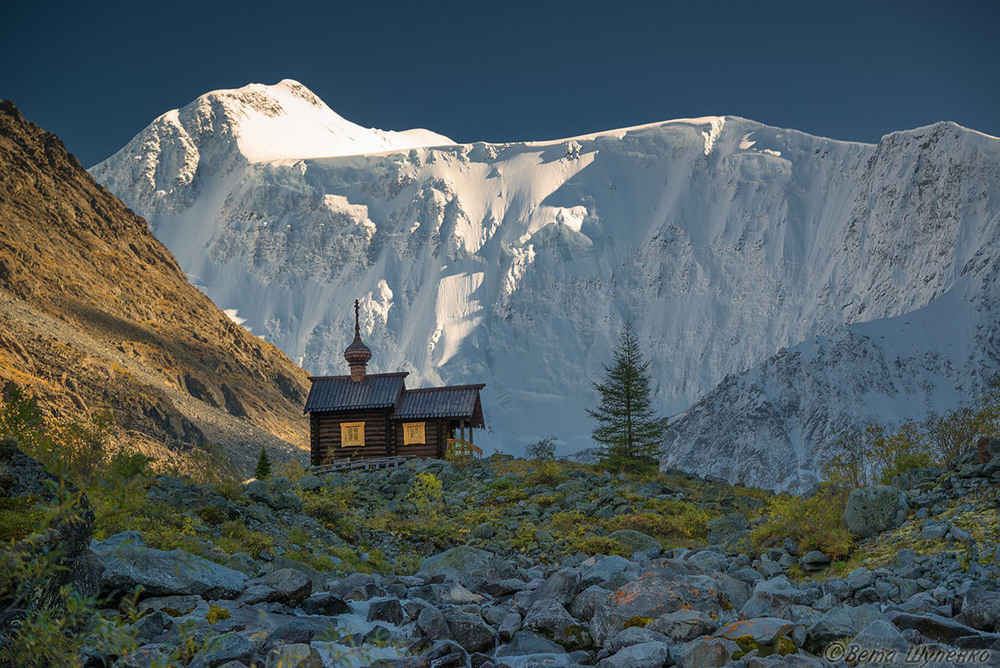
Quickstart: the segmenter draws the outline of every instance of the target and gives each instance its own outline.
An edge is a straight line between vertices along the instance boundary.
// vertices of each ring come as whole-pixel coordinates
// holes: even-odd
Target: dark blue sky
[[[209,90],[296,78],[344,117],[365,126],[393,129],[427,127],[459,141],[548,139],[679,117],[732,114],[833,138],[875,142],[886,132],[947,120],[1000,136],[1000,3],[994,1],[910,2],[627,2],[554,1],[294,2],[73,3],[29,0],[7,8],[0,30],[0,97],[12,100],[29,119],[59,135],[87,167],[112,154],[160,113],[183,105]]]

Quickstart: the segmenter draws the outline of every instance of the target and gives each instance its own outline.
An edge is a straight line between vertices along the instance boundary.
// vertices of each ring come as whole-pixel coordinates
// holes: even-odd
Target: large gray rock
[[[842,517],[845,526],[851,533],[860,538],[864,538],[899,526],[905,521],[908,503],[905,493],[895,487],[887,486],[875,486],[852,490]]]
[[[637,580],[628,583],[614,593],[608,601],[598,606],[591,620],[591,635],[599,645],[629,625],[635,625],[641,619],[647,624],[664,614],[683,609],[699,610],[723,618],[733,618],[732,604],[718,582],[704,576],[678,576],[676,572],[651,570],[641,574]]]
[[[375,621],[384,622],[395,625],[401,624],[404,618],[404,614],[402,606],[398,599],[394,598],[385,598],[371,601],[366,618],[368,622]]]
[[[103,569],[100,578],[102,590],[108,591],[129,592],[141,586],[143,596],[163,596],[196,594],[208,599],[233,599],[241,592],[247,579],[246,575],[181,550],[165,551],[148,548],[142,548],[105,554],[99,558]]]
[[[662,642],[653,641],[634,645],[625,648],[598,663],[596,668],[663,668],[670,656],[670,647]]]
[[[443,614],[452,636],[457,643],[470,653],[481,652],[486,652],[492,649],[495,643],[495,635],[493,629],[483,621],[479,615],[453,610]]]
[[[655,620],[648,628],[665,635],[675,642],[680,643],[687,642],[704,635],[710,635],[720,624],[708,614],[697,610],[683,609],[662,615]]]
[[[818,589],[810,588],[799,588],[788,580],[786,576],[782,575],[771,579],[759,582],[755,585],[752,595],[740,609],[740,614],[745,618],[754,618],[767,617],[788,618],[790,607],[794,605],[811,605],[820,598],[822,594]]]
[[[964,595],[960,614],[955,618],[959,622],[983,631],[994,632],[1000,632],[1000,593],[993,591],[988,591],[978,588],[972,588]]]
[[[430,576],[441,575],[454,578],[465,586],[472,586],[475,581],[481,579],[501,579],[513,575],[513,568],[502,559],[491,553],[483,550],[463,545],[448,550],[424,559],[417,575],[425,575]]]
[[[579,589],[580,575],[575,569],[566,568],[558,571],[549,576],[540,586],[526,595],[530,605],[539,600],[554,599],[562,605],[569,605]]]
[[[791,639],[797,624],[785,619],[771,618],[766,617],[737,621],[726,625],[716,631],[715,636],[736,641],[742,638],[748,638],[757,645],[772,645],[778,642],[783,638]]]
[[[442,639],[452,639],[452,635],[443,615],[438,609],[432,606],[427,606],[421,610],[417,617],[416,624],[422,636],[428,638],[432,641],[436,641]]]
[[[619,584],[615,578],[623,573],[629,564],[629,560],[617,555],[610,555],[599,559],[582,573],[581,577],[580,586],[586,588],[592,585],[601,585],[609,588]]]
[[[868,604],[855,607],[840,607],[834,608],[825,613],[807,629],[806,647],[814,651],[820,651],[834,641],[843,638],[853,636],[876,621],[888,621],[886,616],[876,606]]]
[[[730,660],[733,654],[740,649],[734,641],[718,638],[702,637],[679,646],[672,647],[671,654],[679,668],[719,668],[730,665]]]
[[[884,650],[890,652],[894,652],[899,656],[904,656],[909,648],[909,645],[901,633],[892,623],[882,620],[878,620],[866,627],[853,639],[852,643],[861,650]]]
[[[609,534],[608,537],[624,545],[633,552],[641,552],[651,548],[661,548],[662,546],[659,540],[641,532],[629,529],[620,529]]]
[[[288,605],[296,605],[308,597],[312,592],[312,581],[306,574],[296,569],[284,568],[272,572],[264,578],[263,583],[279,594],[278,601]]]
[[[568,610],[573,617],[582,621],[590,621],[594,613],[598,606],[609,601],[613,593],[599,585],[593,584],[575,597],[569,607]]]
[[[891,622],[900,629],[912,629],[918,631],[921,635],[934,641],[950,644],[961,638],[973,637],[982,635],[980,631],[950,618],[930,612],[926,613],[891,613]]]
[[[208,639],[189,664],[190,668],[213,668],[229,661],[240,661],[248,665],[257,650],[254,643],[245,637],[234,633],[228,633]]]
[[[558,601],[551,599],[543,599],[535,602],[525,615],[522,625],[523,629],[542,632],[568,651],[573,651],[581,649],[589,649],[593,643],[589,633],[585,627],[572,617]]]

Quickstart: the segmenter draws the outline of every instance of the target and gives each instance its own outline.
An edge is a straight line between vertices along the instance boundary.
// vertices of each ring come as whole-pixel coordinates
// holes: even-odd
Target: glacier
[[[1000,140],[947,122],[887,135],[877,144],[836,141],[731,116],[681,119],[552,141],[460,144],[428,130],[393,132],[367,129],[344,120],[301,84],[289,81],[213,92],[158,118],[121,150],[89,171],[150,224],[190,277],[214,301],[315,375],[345,372],[342,352],[352,335],[351,304],[361,298],[363,338],[373,351],[372,371],[407,370],[409,386],[482,382],[488,431],[476,444],[516,454],[537,438],[555,435],[562,455],[593,446],[586,410],[597,402],[591,382],[600,378],[625,320],[631,321],[654,371],[657,407],[671,423],[664,463],[776,489],[800,489],[814,482],[832,431],[847,424],[895,421],[953,409],[996,381],[1000,360],[996,339],[998,224],[1000,220]]]

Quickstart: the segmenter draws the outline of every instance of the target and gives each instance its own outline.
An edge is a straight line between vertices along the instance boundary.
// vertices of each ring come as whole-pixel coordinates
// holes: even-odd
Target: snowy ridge
[[[400,132],[365,128],[343,119],[303,85],[290,78],[273,85],[251,84],[238,89],[213,91],[203,95],[184,107],[164,113],[119,152],[90,170],[96,179],[110,188],[126,188],[139,181],[147,192],[143,205],[157,212],[174,211],[188,207],[198,195],[199,178],[203,172],[222,173],[247,163],[367,154],[455,143],[446,137],[422,128]]]
[[[548,142],[448,145],[366,155],[253,161],[219,150],[233,124],[216,124],[190,139],[200,155],[192,180],[168,191],[157,186],[157,173],[176,173],[192,150],[161,116],[127,147],[93,169],[95,177],[146,218],[192,279],[218,304],[315,374],[342,373],[354,297],[362,298],[362,324],[374,371],[408,370],[410,385],[485,381],[484,407],[491,432],[481,444],[520,453],[529,441],[554,433],[567,453],[591,446],[586,410],[597,400],[590,384],[609,357],[623,319],[631,319],[656,372],[661,413],[676,415],[669,461],[768,486],[808,484],[823,439],[833,424],[871,419],[870,408],[882,405],[891,417],[920,417],[924,411],[952,409],[997,372],[996,356],[966,354],[981,347],[996,304],[987,280],[1000,240],[1000,140],[947,123],[887,135],[878,145],[833,141],[733,117],[690,118]],[[957,315],[950,321],[968,324],[931,338],[895,322],[944,298]],[[753,422],[747,399],[713,392],[719,384],[764,392],[775,419]],[[866,348],[874,372],[855,378],[852,358],[836,351]],[[756,463],[774,456],[789,461],[777,474]],[[809,378],[821,378],[824,391],[804,392]],[[840,391],[845,400],[833,410],[827,397]],[[731,420],[743,420],[741,429],[723,429]],[[863,325],[881,326],[876,339]]]

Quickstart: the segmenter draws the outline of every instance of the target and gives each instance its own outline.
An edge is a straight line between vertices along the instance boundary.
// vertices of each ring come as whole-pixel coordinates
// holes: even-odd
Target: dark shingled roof
[[[478,407],[479,392],[485,384],[406,390],[401,396],[394,415],[395,419],[410,419],[452,417],[476,417],[481,424],[481,407]]]
[[[353,382],[350,376],[317,377],[311,378],[312,384],[306,403],[304,412],[353,410],[381,408],[389,408],[395,406],[404,388],[404,379],[408,374],[407,372],[382,374],[369,374],[360,382]]]

